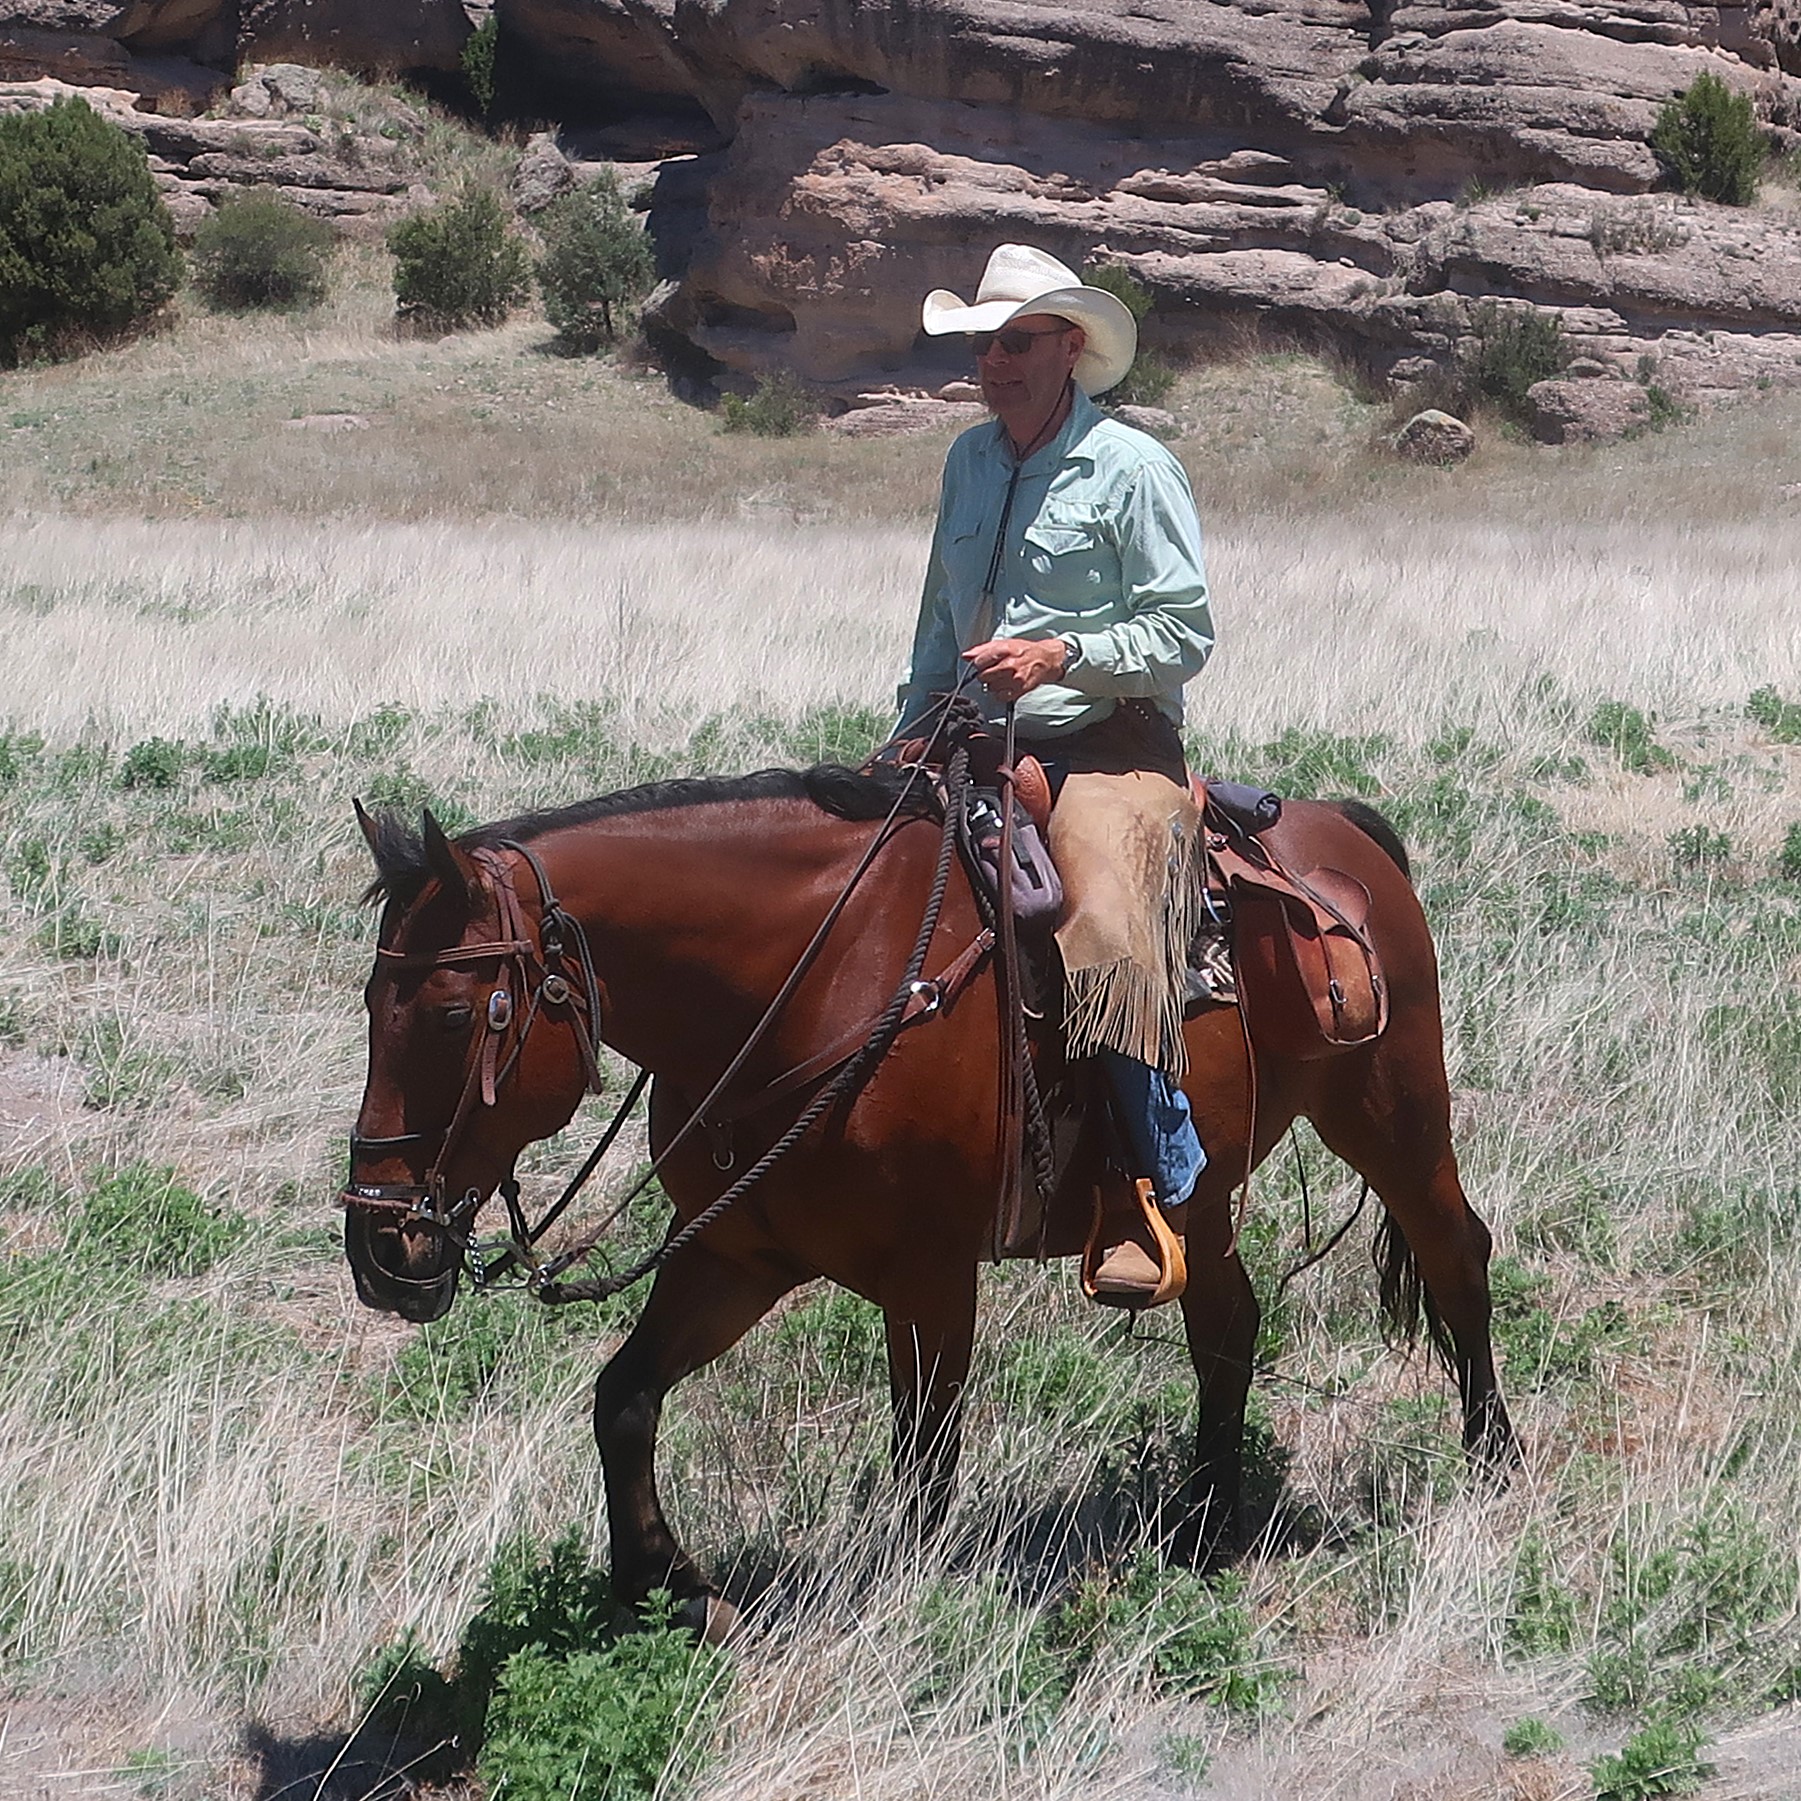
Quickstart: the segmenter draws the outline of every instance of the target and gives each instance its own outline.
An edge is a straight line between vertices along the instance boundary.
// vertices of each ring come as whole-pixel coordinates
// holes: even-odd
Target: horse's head
[[[418,838],[390,816],[373,819],[356,809],[380,872],[369,896],[385,898],[375,965],[364,994],[369,1020],[369,1063],[365,1091],[351,1142],[350,1179],[344,1193],[346,1250],[362,1302],[418,1322],[439,1318],[452,1304],[479,1207],[510,1174],[520,1149],[566,1125],[590,1079],[598,997],[579,930],[556,906],[537,862],[515,847],[466,848],[450,841],[428,811]],[[529,863],[540,884],[530,907],[514,888],[514,869]],[[571,931],[580,956],[565,964]]]

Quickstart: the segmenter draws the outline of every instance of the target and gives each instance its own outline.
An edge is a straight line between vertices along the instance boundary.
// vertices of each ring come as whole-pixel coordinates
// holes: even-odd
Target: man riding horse
[[[997,724],[1012,707],[1018,742],[1042,761],[1058,796],[1048,835],[1067,898],[1056,934],[1065,974],[1067,1055],[1098,1058],[1107,1076],[1129,1181],[1108,1184],[1088,1284],[1097,1300],[1130,1307],[1173,1298],[1181,1290],[1181,1250],[1160,1214],[1187,1201],[1206,1161],[1178,1082],[1185,1067],[1182,1022],[1186,953],[1197,922],[1199,829],[1181,745],[1182,688],[1203,666],[1215,642],[1195,502],[1183,465],[1159,441],[1099,411],[1092,399],[1122,380],[1136,355],[1136,319],[1124,303],[1033,247],[1003,243],[991,255],[972,304],[938,289],[922,305],[925,332],[968,336],[993,422],[969,429],[950,448],[908,675],[900,691],[900,736],[915,734],[942,696],[976,683],[983,711]]]

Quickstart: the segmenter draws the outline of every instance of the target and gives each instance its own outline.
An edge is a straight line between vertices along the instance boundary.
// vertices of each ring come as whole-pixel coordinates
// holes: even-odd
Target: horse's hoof
[[[736,1606],[718,1595],[705,1594],[691,1597],[681,1605],[679,1615],[687,1629],[693,1632],[700,1643],[716,1647],[723,1646],[737,1630],[740,1622],[740,1613]]]

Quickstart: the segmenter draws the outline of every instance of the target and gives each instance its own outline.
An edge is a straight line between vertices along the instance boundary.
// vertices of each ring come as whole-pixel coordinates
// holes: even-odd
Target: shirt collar
[[[1083,447],[1088,434],[1105,417],[1093,401],[1080,387],[1076,385],[1069,415],[1055,437],[1028,458],[1022,467],[1029,472],[1055,467],[1067,460],[1079,460],[1093,465],[1093,454]],[[1004,467],[1012,469],[1012,455],[1006,439],[1005,428],[996,418],[990,444],[991,452]]]

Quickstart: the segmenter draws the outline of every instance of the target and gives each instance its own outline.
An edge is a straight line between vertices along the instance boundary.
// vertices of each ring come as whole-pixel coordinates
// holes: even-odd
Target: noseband
[[[350,1136],[351,1175],[338,1200],[346,1210],[393,1216],[396,1224],[419,1222],[440,1228],[467,1258],[472,1250],[467,1231],[485,1196],[473,1186],[452,1205],[446,1205],[445,1171],[479,1105],[493,1108],[500,1088],[517,1067],[532,1027],[543,1014],[565,1019],[575,1039],[590,1092],[602,1091],[596,1046],[603,996],[582,925],[559,905],[540,860],[523,844],[504,840],[496,848],[477,848],[469,853],[499,918],[497,939],[413,955],[378,946],[377,960],[395,971],[423,971],[497,960],[498,976],[473,1026],[462,1091],[430,1167],[421,1183],[361,1183],[356,1180],[356,1160],[428,1142],[430,1133],[408,1133],[384,1137]],[[540,918],[534,939],[514,884],[513,866],[501,852],[515,852],[532,870],[539,889]],[[393,1281],[429,1287],[442,1280],[392,1276]],[[516,1209],[516,1187],[507,1200]]]

